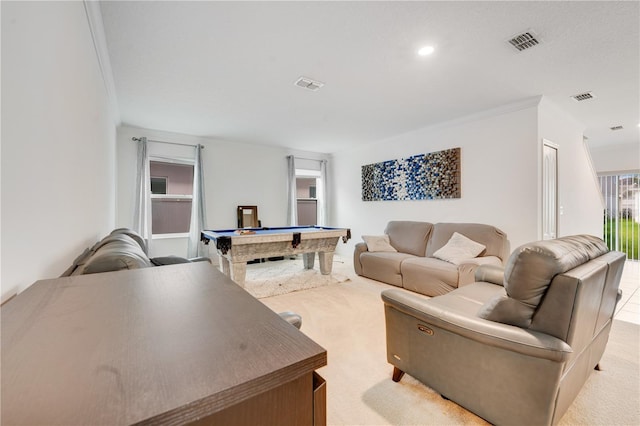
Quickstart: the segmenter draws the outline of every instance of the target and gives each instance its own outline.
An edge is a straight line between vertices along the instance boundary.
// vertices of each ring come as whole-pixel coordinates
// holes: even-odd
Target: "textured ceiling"
[[[543,95],[583,123],[592,146],[640,143],[640,3],[636,2],[300,2],[114,2],[103,2],[101,7],[122,123],[134,126],[230,140],[274,145],[319,152],[332,152],[522,100]],[[506,43],[510,36],[532,29],[544,42],[520,53]],[[326,83],[314,93],[293,85],[301,75]],[[433,44],[437,50],[431,57],[416,57],[416,49],[424,44]],[[591,90],[597,99],[578,103],[569,96]],[[612,132],[609,127],[623,124],[624,130]]]

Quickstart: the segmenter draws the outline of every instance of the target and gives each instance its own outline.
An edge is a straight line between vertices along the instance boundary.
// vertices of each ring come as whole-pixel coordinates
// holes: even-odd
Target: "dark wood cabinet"
[[[327,363],[326,351],[210,265],[202,262],[39,281],[0,308],[2,324],[2,424],[21,425],[104,424],[113,425],[143,423],[147,424],[306,425],[326,424],[326,398],[324,381],[314,371]]]

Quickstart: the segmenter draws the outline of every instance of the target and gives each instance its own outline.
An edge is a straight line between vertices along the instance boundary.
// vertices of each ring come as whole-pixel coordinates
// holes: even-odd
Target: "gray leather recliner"
[[[207,257],[201,257],[189,259],[176,256],[169,256],[149,258],[145,240],[133,230],[126,228],[118,228],[89,248],[85,250],[61,276],[80,275],[114,271],[129,269],[134,269],[182,263],[188,263],[198,261],[212,261]]]
[[[151,267],[204,261],[211,263],[209,257],[200,257],[188,259],[176,256],[169,256],[148,258],[148,248],[145,240],[133,230],[126,228],[117,228],[107,236],[83,252],[61,276],[90,274]],[[302,323],[302,317],[294,312],[286,311],[279,314],[281,318],[300,330]]]
[[[616,305],[621,295],[618,288],[625,260],[624,253],[609,251],[602,240],[593,236],[580,235],[526,244],[515,250],[503,269],[491,265],[477,269],[475,283],[459,288],[445,295],[430,298],[398,289],[386,290],[381,294],[385,307],[387,350],[387,359],[394,367],[393,380],[399,381],[405,371],[446,397],[494,424],[519,424],[542,425],[556,424],[574,400],[593,369],[597,368],[607,342]]]

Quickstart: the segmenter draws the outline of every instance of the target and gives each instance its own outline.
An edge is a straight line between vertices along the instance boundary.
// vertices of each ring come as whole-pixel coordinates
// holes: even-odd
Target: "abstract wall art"
[[[401,200],[420,200],[461,198],[460,173],[460,147],[426,154],[421,154],[402,159],[386,161],[362,166],[362,201]]]

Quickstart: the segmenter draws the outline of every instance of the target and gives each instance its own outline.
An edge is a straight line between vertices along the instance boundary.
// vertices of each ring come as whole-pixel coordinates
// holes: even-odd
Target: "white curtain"
[[[297,226],[298,221],[297,218],[297,207],[296,180],[295,159],[293,155],[289,155],[287,158],[288,171],[287,190],[288,197],[287,220],[287,226]]]
[[[204,176],[202,164],[202,146],[198,144],[195,148],[194,175],[192,204],[187,256],[190,258],[201,256],[205,256],[205,248],[203,244],[200,240],[200,234],[202,230],[206,229],[206,216],[204,182]]]
[[[143,137],[138,140],[137,161],[136,194],[134,209],[133,229],[145,239],[147,247],[147,254],[150,250],[152,231],[151,222],[152,218],[151,213],[150,168],[148,154],[147,137]]]
[[[318,225],[322,226],[326,226],[328,221],[328,214],[327,191],[327,179],[326,174],[327,160],[320,160],[320,177],[318,181],[317,195],[318,203]]]

